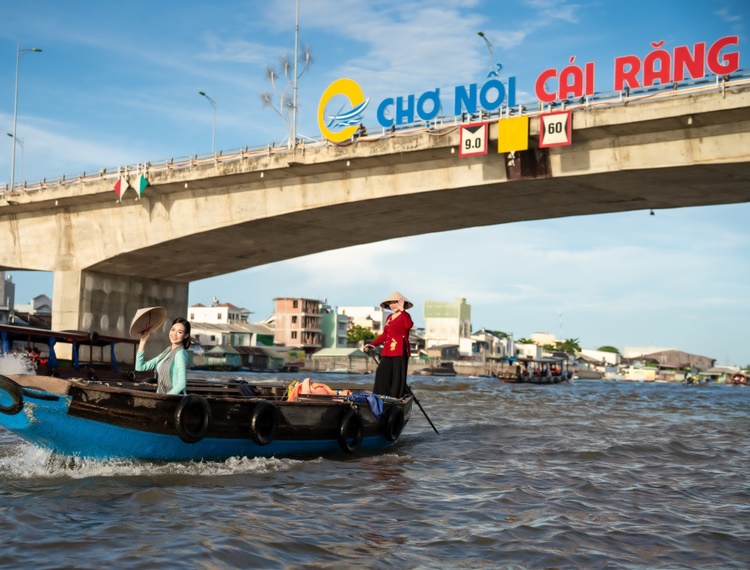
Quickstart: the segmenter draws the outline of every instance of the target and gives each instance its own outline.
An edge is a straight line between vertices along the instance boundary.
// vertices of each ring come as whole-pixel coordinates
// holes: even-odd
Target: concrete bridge
[[[531,120],[531,148],[514,157],[497,153],[497,117],[490,121],[488,154],[460,159],[458,152],[460,129],[455,123],[361,138],[349,145],[315,144],[290,150],[274,148],[141,167],[150,183],[138,201],[130,189],[118,203],[113,187],[117,174],[107,173],[0,193],[0,269],[54,271],[52,329],[96,330],[104,334],[125,335],[132,315],[139,306],[166,305],[170,317],[186,314],[189,282],[277,261],[373,241],[471,227],[577,215],[750,202],[750,81],[746,78],[672,93],[667,90],[600,104],[589,102],[573,107],[572,146],[538,149],[538,120]],[[130,169],[130,180],[133,185],[137,169]]]

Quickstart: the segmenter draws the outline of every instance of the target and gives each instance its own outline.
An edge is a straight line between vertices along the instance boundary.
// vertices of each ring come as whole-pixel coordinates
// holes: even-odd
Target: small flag
[[[139,199],[142,195],[142,194],[145,189],[149,184],[148,180],[146,178],[143,174],[139,174],[136,179],[136,183],[134,189],[138,194]]]
[[[128,190],[129,186],[128,182],[125,176],[121,176],[117,181],[114,186],[114,190],[118,197],[118,202],[121,201],[123,194]]]
[[[501,153],[527,150],[529,143],[529,116],[522,116],[520,117],[507,118],[498,121],[498,152]]]

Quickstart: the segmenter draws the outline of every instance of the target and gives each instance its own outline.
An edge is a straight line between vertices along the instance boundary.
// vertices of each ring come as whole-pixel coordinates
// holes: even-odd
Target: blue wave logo
[[[329,116],[329,121],[326,125],[328,129],[337,130],[356,125],[358,125],[362,122],[364,111],[369,103],[370,99],[368,97],[365,101],[353,108],[347,112]]]

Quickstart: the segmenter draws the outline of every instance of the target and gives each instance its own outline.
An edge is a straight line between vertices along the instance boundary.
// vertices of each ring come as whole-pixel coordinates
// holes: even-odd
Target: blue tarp
[[[49,338],[49,353],[48,364],[47,364],[50,369],[55,369],[58,365],[58,361],[54,350],[54,346],[56,342],[56,338]]]
[[[114,372],[119,372],[118,364],[116,359],[115,348],[115,342],[111,342],[110,344],[111,348],[111,360]]]
[[[345,397],[345,401],[349,401],[355,403],[367,403],[376,419],[379,419],[382,414],[383,408],[383,403],[380,397],[372,393],[362,392]]]

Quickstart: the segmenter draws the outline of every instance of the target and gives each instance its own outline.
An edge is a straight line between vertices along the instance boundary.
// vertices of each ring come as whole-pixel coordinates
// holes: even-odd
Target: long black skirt
[[[406,391],[406,382],[409,356],[404,355],[402,356],[382,356],[380,362],[376,370],[373,393],[398,398],[402,397]]]

